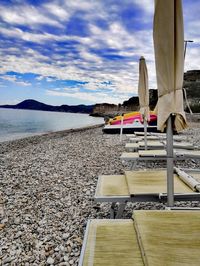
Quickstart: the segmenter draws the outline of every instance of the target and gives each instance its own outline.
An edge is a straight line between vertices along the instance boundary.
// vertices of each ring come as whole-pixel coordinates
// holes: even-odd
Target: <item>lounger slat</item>
[[[163,143],[159,142],[161,141],[149,140],[147,144],[149,145],[147,146],[156,147],[160,147],[164,146]],[[142,147],[146,144],[145,143],[144,141],[141,141],[137,143],[140,145],[138,146]]]
[[[115,195],[122,196],[129,196],[127,184],[124,175],[101,175],[103,176],[99,176],[97,189],[96,194],[98,197],[105,196],[117,196]]]
[[[117,266],[115,265],[126,266],[132,265],[139,266],[143,266],[143,262],[137,240],[136,234],[132,220],[92,220],[89,225],[88,234],[86,237],[86,245],[84,253],[83,263],[78,264],[80,265],[87,266]]]
[[[151,157],[149,156],[156,157],[162,157],[160,156],[166,157],[166,151],[164,150],[140,150],[138,151],[139,157]]]
[[[200,258],[199,254],[200,246],[200,239],[199,235],[200,229],[200,211],[163,211],[134,211],[134,222],[143,256],[143,258],[145,265],[154,266],[166,265],[181,266],[196,266],[200,265]]]
[[[173,147],[176,149],[187,149],[191,150],[195,149],[195,146],[192,144],[188,142],[173,142]],[[166,141],[164,141],[165,146],[166,145]]]
[[[123,154],[122,152],[121,158],[122,160],[127,159],[131,159],[135,160],[135,159],[139,158],[139,156],[138,152],[124,152]]]
[[[200,158],[200,150],[191,150],[193,151],[189,150],[185,150],[183,151],[179,150],[175,150],[175,153],[177,157],[180,156],[184,156],[188,158],[195,158],[193,159],[198,158],[196,159]]]
[[[156,170],[152,171],[125,171],[125,175],[128,187],[129,192],[131,196],[142,194],[155,194],[166,193],[167,191],[167,174],[166,170]],[[189,187],[183,182],[182,182],[176,174],[174,174],[174,192],[177,193],[191,193],[192,189]]]

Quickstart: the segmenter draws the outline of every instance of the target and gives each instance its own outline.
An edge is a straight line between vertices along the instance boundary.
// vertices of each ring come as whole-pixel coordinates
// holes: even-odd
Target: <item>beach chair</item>
[[[154,140],[161,141],[166,140],[166,134],[155,134],[157,133],[153,134],[152,133],[146,136],[148,142],[149,141]],[[129,140],[129,142],[133,142],[133,143],[141,141],[144,141],[144,135],[126,135]],[[173,136],[173,139],[177,142],[187,141],[186,140],[186,136],[180,135],[182,136],[178,135],[174,135],[176,136]]]
[[[96,190],[94,200],[97,202],[107,202],[111,203],[110,214],[110,218],[121,218],[127,202],[167,202],[166,169],[152,170],[147,170],[129,171],[125,171],[124,175],[105,175],[99,176]],[[174,167],[174,200],[179,201],[200,201],[200,170],[196,171],[192,170],[184,170]]]
[[[130,151],[133,152],[137,151],[141,149],[145,149],[145,143],[144,141],[140,141],[137,143],[126,143],[125,147],[126,151]],[[151,140],[147,142],[147,149],[166,149],[166,141],[157,141]],[[173,142],[173,147],[176,149],[185,149],[194,150],[198,148],[192,144],[188,142]]]
[[[135,152],[141,149],[145,149],[145,143],[144,141],[140,141],[136,143],[126,143],[125,145],[125,149],[126,151]],[[148,151],[150,149],[164,149],[165,147],[165,145],[160,141],[152,141],[152,140],[147,142],[147,147]]]
[[[137,137],[133,137],[129,138],[129,142],[133,143],[137,143],[143,141],[144,141],[144,137],[139,136],[141,137],[135,136]],[[149,142],[150,141],[154,141],[152,140],[157,141],[163,140],[161,139],[156,136],[150,136],[152,135],[148,136],[147,137],[147,141]]]
[[[123,266],[132,265],[137,266],[141,266],[145,265],[154,266],[166,265],[171,266],[189,266],[187,265],[200,266],[200,260],[199,254],[200,246],[200,240],[199,236],[200,228],[200,211],[184,210],[140,210],[134,211],[132,219],[125,219],[115,220],[111,219],[97,220],[89,220],[87,226],[85,234],[79,262],[79,266],[114,266],[118,265]]]
[[[162,149],[163,150],[140,150],[137,152],[123,152],[120,158],[122,162],[131,162],[131,169],[134,169],[139,161],[166,161],[167,159],[167,155],[166,150]],[[192,150],[178,149],[174,149],[174,160],[178,160],[195,159],[200,159],[200,150]]]
[[[134,135],[139,136],[144,136],[145,135],[144,131],[141,132],[137,131],[139,132],[135,131],[134,134]],[[147,136],[151,136],[151,133],[149,132],[147,132]]]

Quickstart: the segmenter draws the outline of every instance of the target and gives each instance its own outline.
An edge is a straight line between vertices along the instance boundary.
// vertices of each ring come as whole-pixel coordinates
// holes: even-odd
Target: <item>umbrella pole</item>
[[[144,117],[144,136],[145,146],[145,150],[147,150],[147,121]]]
[[[168,207],[170,207],[174,206],[174,182],[173,165],[174,167],[173,158],[173,136],[172,119],[172,115],[170,115],[167,121],[167,197],[168,201],[167,203]]]
[[[123,122],[124,118],[122,113],[121,119],[121,123],[120,132],[120,142],[122,142],[123,126]]]

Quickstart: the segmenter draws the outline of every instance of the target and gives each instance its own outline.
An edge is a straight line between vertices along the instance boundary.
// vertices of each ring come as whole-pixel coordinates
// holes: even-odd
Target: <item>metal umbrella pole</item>
[[[147,150],[147,121],[144,117],[144,136],[145,146],[145,150]]]
[[[167,200],[168,198],[167,203],[168,207],[170,207],[174,206],[174,176],[173,169],[174,165],[173,152],[173,134],[172,119],[172,115],[170,115],[167,121],[167,133],[166,131],[167,139],[167,148],[166,146],[167,152]]]
[[[122,142],[123,128],[123,124],[124,116],[122,113],[121,117],[121,121],[120,130],[120,142]]]

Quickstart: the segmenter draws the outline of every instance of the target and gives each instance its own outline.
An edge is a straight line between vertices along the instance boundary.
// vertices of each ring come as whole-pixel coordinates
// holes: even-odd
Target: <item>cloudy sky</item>
[[[146,58],[149,75],[150,88],[156,89],[152,29],[154,0],[42,0],[0,0],[0,96],[0,104],[14,104],[26,99],[35,99],[52,105],[69,104],[89,104],[106,102],[113,103],[122,102],[132,96],[137,94],[138,74],[138,61],[141,55]],[[185,32],[185,39],[195,41],[188,44],[186,59],[185,70],[200,69],[200,0],[183,0]]]

